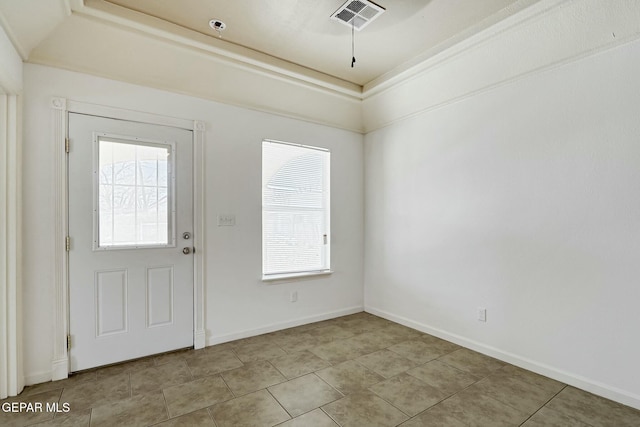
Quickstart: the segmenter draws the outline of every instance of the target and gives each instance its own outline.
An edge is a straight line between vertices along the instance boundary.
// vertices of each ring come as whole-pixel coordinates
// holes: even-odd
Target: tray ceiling
[[[330,19],[331,14],[343,4],[345,0],[180,0],[104,0],[109,3],[154,17],[218,39],[218,33],[209,27],[209,19],[219,19],[227,25],[222,34],[223,44],[242,46],[358,85],[364,85],[429,57],[515,13],[532,4],[537,0],[377,0],[378,4],[386,9],[385,13],[361,31],[355,33],[355,67],[351,69],[351,29]]]

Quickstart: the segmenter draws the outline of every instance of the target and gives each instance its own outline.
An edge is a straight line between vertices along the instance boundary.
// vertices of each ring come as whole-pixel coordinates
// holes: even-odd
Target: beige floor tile
[[[99,380],[107,378],[112,376],[116,376],[121,374],[134,372],[150,367],[154,365],[154,357],[145,358],[134,360],[129,362],[125,362],[97,369],[96,371],[97,379]]]
[[[294,333],[296,334],[281,335],[274,338],[274,342],[287,353],[294,353],[304,351],[321,344],[318,338],[314,337],[307,333]]]
[[[320,409],[316,409],[312,411],[302,415],[278,425],[278,427],[338,427],[338,425],[325,413]]]
[[[349,339],[351,342],[356,344],[360,348],[367,353],[369,353],[384,349],[397,343],[397,340],[385,333],[377,331],[372,331],[359,334]]]
[[[51,390],[42,393],[24,396],[22,395],[2,400],[0,400],[0,405],[3,405],[0,411],[0,425],[4,427],[16,427],[29,425],[53,419],[56,413],[51,412],[46,412],[46,404],[49,403],[59,402],[61,396],[62,390]],[[19,403],[31,404],[31,406],[25,408],[21,413],[19,409],[13,409],[13,407],[7,411],[4,410],[5,405],[9,405]],[[38,410],[37,404],[41,404],[41,410]]]
[[[25,387],[20,396],[26,396],[41,393],[47,391],[56,390],[64,388],[72,387],[78,384],[89,381],[94,381],[97,379],[97,375],[95,371],[91,371],[72,374],[66,379],[55,381],[50,381]]]
[[[269,361],[258,361],[249,363],[244,366],[221,374],[231,390],[237,396],[246,394],[286,381],[286,379]]]
[[[339,363],[347,360],[354,359],[367,353],[357,342],[353,342],[348,339],[343,340],[339,340],[317,346],[310,349],[309,351],[321,358],[333,364]]]
[[[331,367],[315,372],[318,376],[342,393],[348,394],[360,391],[369,387],[385,379],[373,371],[361,365],[354,361],[347,361]]]
[[[510,376],[495,376],[491,375],[474,384],[467,389],[467,391],[486,395],[530,415],[534,413],[550,400],[557,393],[554,391],[547,391],[523,381],[519,378]]]
[[[168,363],[157,366],[153,366],[130,374],[131,380],[132,396],[156,390],[161,390],[167,387],[191,381],[193,379],[185,361],[183,360],[176,362]]]
[[[549,402],[546,406],[572,418],[579,420],[595,427],[601,427],[610,426],[623,427],[640,426],[640,411],[634,409],[629,407],[572,387],[566,387],[555,397]]]
[[[566,385],[562,383],[515,366],[511,365],[505,365],[504,367],[492,373],[490,377],[513,377],[552,393],[556,393],[563,389]]]
[[[493,358],[471,350],[464,348],[442,356],[438,360],[451,366],[469,373],[477,377],[484,377],[505,366],[505,363]]]
[[[311,330],[311,329],[315,329],[319,327],[327,326],[339,323],[334,319],[329,319],[329,320],[310,323],[298,326],[293,328],[289,328],[289,330],[294,330],[297,332],[307,332]]]
[[[217,351],[221,349],[225,349],[226,350],[230,349],[235,350],[240,347],[247,346],[256,346],[261,344],[266,345],[273,344],[273,334],[263,334],[255,336],[241,339],[205,348],[205,351]]]
[[[309,374],[268,388],[269,391],[293,418],[295,417],[343,397],[344,396],[314,374]]]
[[[375,330],[380,329],[393,324],[393,322],[371,314],[365,312],[362,312],[351,315],[340,317],[340,325],[344,327],[348,327],[352,322],[366,322],[362,324],[362,328],[370,330]]]
[[[468,427],[468,425],[457,419],[447,412],[441,409],[440,405],[437,405],[423,412],[400,425],[400,427]]]
[[[421,364],[426,363],[439,357],[446,353],[433,348],[421,340],[413,340],[411,341],[406,341],[389,347],[388,349],[408,359]]]
[[[221,403],[214,406],[210,409],[213,417],[218,427],[236,427],[241,426],[270,427],[290,419],[288,414],[266,390],[262,390]]]
[[[244,363],[262,360],[268,360],[288,354],[285,351],[271,341],[262,342],[258,341],[259,342],[249,342],[238,346],[234,350],[238,358]]]
[[[406,327],[402,325],[395,323],[391,322],[379,331],[389,334],[394,337],[398,339],[403,341],[415,339],[420,339],[423,335],[423,333],[411,328]]]
[[[205,348],[193,351],[197,352],[201,351],[210,352],[226,351],[230,350],[233,351],[240,343],[245,340],[239,340],[237,341],[232,341],[218,344],[205,347]],[[257,337],[261,339],[264,337],[262,336]]]
[[[216,374],[244,366],[243,362],[238,359],[233,351],[226,349],[228,350],[208,351],[203,351],[197,352],[187,357],[187,364],[190,371],[194,378],[197,378]]]
[[[354,334],[346,329],[334,324],[334,325],[325,326],[313,329],[308,331],[309,335],[315,338],[325,342],[344,339],[349,338],[354,336]]]
[[[341,316],[337,318],[327,319],[325,320],[306,325],[303,327],[307,327],[307,331],[314,329],[330,326],[340,326],[343,321]]]
[[[83,372],[65,380],[28,386],[19,397],[1,401],[59,402],[71,404],[71,413],[46,413],[0,414],[0,426],[88,426],[94,412],[94,420],[105,425],[145,425],[149,422],[162,426],[216,426],[211,413],[214,407],[230,415],[222,419],[245,418],[239,425],[279,425],[287,427],[336,427],[339,422],[355,426],[395,425],[402,422],[405,427],[428,425],[458,427],[465,425],[499,426],[503,425],[588,427],[611,426],[640,426],[640,411],[587,393],[534,373],[512,366],[438,338],[366,313],[360,313],[208,347],[201,350],[188,349]],[[162,406],[167,413],[158,421],[148,421]],[[434,396],[444,396],[444,400],[420,412],[425,407],[433,403]],[[254,409],[266,416],[253,421],[251,415]],[[348,394],[343,398],[334,388]],[[249,362],[244,366],[238,355]],[[163,404],[157,397],[161,389]]]
[[[393,328],[389,328],[389,325],[379,329],[372,332],[372,333],[385,339],[386,340],[385,344],[387,344],[385,348],[410,340],[417,340],[420,335],[417,334],[408,336],[404,333],[397,334],[393,332]]]
[[[366,391],[350,395],[327,405],[322,408],[333,419],[342,427],[383,427],[396,426],[409,418],[406,415],[390,404],[371,392]]]
[[[388,323],[376,322],[369,318],[365,317],[355,317],[347,316],[347,318],[343,318],[342,322],[340,323],[340,327],[354,334],[360,334],[368,332],[372,332],[380,329],[388,325]]]
[[[434,407],[447,413],[469,426],[478,426],[505,427],[518,426],[530,416],[519,411],[490,397],[480,394],[463,391],[455,395],[440,403]]]
[[[74,411],[106,404],[131,397],[130,376],[128,373],[105,377],[104,379],[94,381],[84,382],[72,387],[64,389],[60,401],[62,403],[69,403],[72,411]]]
[[[34,427],[90,427],[91,409],[86,409],[81,411],[73,412],[68,413],[70,414],[61,413],[57,413],[54,419],[41,423],[34,425]]]
[[[428,334],[423,334],[420,338],[423,342],[427,343],[430,347],[440,352],[444,355],[460,349],[463,347],[453,343],[433,336]]]
[[[546,407],[543,407],[522,425],[522,427],[589,427],[588,425],[561,413]]]
[[[170,417],[181,415],[207,407],[226,400],[233,399],[233,395],[223,380],[219,375],[215,375],[199,379],[186,383],[166,388],[163,390]]]
[[[418,364],[396,353],[386,349],[362,356],[356,359],[357,362],[386,378],[390,378],[406,371],[416,366]]]
[[[310,335],[306,332],[297,330],[298,329],[287,329],[284,331],[274,332],[272,342],[288,353],[298,353],[296,352],[307,350],[322,343],[317,338]]]
[[[322,359],[308,351],[302,351],[277,358],[270,361],[286,378],[290,379],[298,377],[330,366],[330,363]]]
[[[437,360],[435,360],[408,370],[407,373],[438,389],[448,395],[455,393],[471,385],[480,379],[468,373],[452,367]]]
[[[421,381],[416,378],[404,373],[370,387],[369,389],[406,414],[410,416],[414,416],[443,400],[447,395]]]
[[[91,427],[107,427],[149,425],[168,419],[168,416],[163,393],[160,390],[135,396],[131,398],[116,402],[92,408],[91,417]]]
[[[182,360],[186,360],[186,357],[196,352],[196,350],[190,349],[186,349],[184,350],[180,350],[172,352],[162,354],[154,357],[154,365],[158,366],[163,364],[182,361]]]
[[[186,414],[154,425],[154,427],[216,427],[212,417],[211,416],[208,409],[203,409]]]

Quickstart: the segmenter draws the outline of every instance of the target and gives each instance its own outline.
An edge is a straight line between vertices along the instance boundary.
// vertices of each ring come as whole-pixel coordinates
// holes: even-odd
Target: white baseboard
[[[253,329],[245,330],[223,335],[207,337],[207,346],[214,345],[236,340],[250,337],[298,326],[310,323],[321,321],[352,314],[358,313],[364,310],[364,306],[356,306],[322,314],[271,324]]]
[[[52,361],[52,370],[50,379],[54,381],[68,378],[69,370],[69,361],[67,357],[66,357]]]
[[[206,334],[204,330],[200,331],[195,331],[194,334],[194,349],[201,349],[205,347],[206,343]]]
[[[64,359],[52,360],[51,371],[40,372],[29,374],[25,376],[25,385],[31,385],[38,384],[51,381],[55,381],[64,379],[68,378],[68,358],[62,358]]]
[[[365,311],[369,313],[420,331],[449,341],[508,363],[553,379],[597,395],[623,404],[640,410],[640,396],[576,374],[555,368],[551,366],[517,355],[502,350],[431,326],[369,306],[365,306]]]
[[[28,386],[42,383],[52,381],[52,371],[45,371],[43,372],[39,372],[30,374],[25,376],[25,385]]]

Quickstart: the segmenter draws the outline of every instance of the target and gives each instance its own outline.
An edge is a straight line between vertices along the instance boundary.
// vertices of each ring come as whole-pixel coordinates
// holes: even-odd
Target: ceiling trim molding
[[[614,44],[603,46],[594,50],[572,56],[558,62],[547,65],[506,79],[487,86],[477,88],[477,89],[432,105],[426,106],[407,114],[385,121],[376,121],[373,126],[365,126],[364,135],[422,115],[474,97],[510,84],[512,84],[538,74],[563,67],[572,63],[580,61],[587,58],[640,40],[640,35],[636,35],[622,40]]]
[[[433,55],[428,51],[384,75],[364,85],[362,98],[367,99],[393,87],[431,70],[441,66],[457,57],[490,41],[503,35],[514,28],[545,15],[554,9],[567,2],[567,0],[543,0],[537,1],[533,0],[522,0],[518,3],[526,5],[522,10],[490,24],[480,31],[468,37],[464,36],[458,41],[452,40],[451,46],[445,47],[438,53]],[[497,14],[490,18],[495,19]],[[471,28],[470,32],[475,31]],[[483,26],[487,24],[479,24]]]
[[[84,1],[82,0],[64,0],[68,15],[70,15],[75,11],[81,11],[84,7]]]
[[[599,0],[541,0],[547,5],[554,5],[531,16],[529,20],[520,20],[495,33],[498,37],[488,37],[466,48],[466,55],[460,58],[455,54],[443,56],[440,61],[434,61],[431,67],[426,68],[377,92],[365,92],[363,107],[364,126],[366,134],[447,106],[495,89],[602,53],[640,40],[636,17],[640,12],[640,5],[633,5],[632,9],[623,7],[609,8],[609,15],[602,16],[602,5]],[[502,60],[504,52],[520,51],[523,57],[512,57],[510,62]],[[458,75],[464,70],[475,70],[464,81],[447,78]],[[558,38],[565,40],[555,50],[549,51],[543,46],[551,46]],[[406,98],[411,93],[422,93],[420,97]],[[562,28],[563,32],[555,32],[556,28]],[[408,98],[411,102],[405,105]]]
[[[140,32],[179,46],[196,50],[207,54],[219,61],[254,72],[285,80],[289,82],[296,82],[301,85],[335,93],[351,99],[362,99],[362,86],[292,63],[271,56],[248,48],[232,45],[233,50],[216,46],[220,42],[214,38],[160,19],[113,4],[98,0],[67,0],[74,14],[95,19],[109,25],[116,26]]]

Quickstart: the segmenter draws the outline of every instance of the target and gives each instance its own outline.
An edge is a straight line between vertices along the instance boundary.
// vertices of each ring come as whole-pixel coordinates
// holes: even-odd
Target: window
[[[98,147],[97,174],[97,230],[94,249],[105,249],[167,246],[173,243],[171,236],[171,224],[172,214],[171,193],[172,145],[136,141],[136,142],[102,136],[97,138]]]
[[[316,274],[329,272],[330,266],[330,194],[330,153],[326,149],[268,140],[264,140],[262,147],[262,196],[263,254],[263,276],[265,280],[297,275]]]

